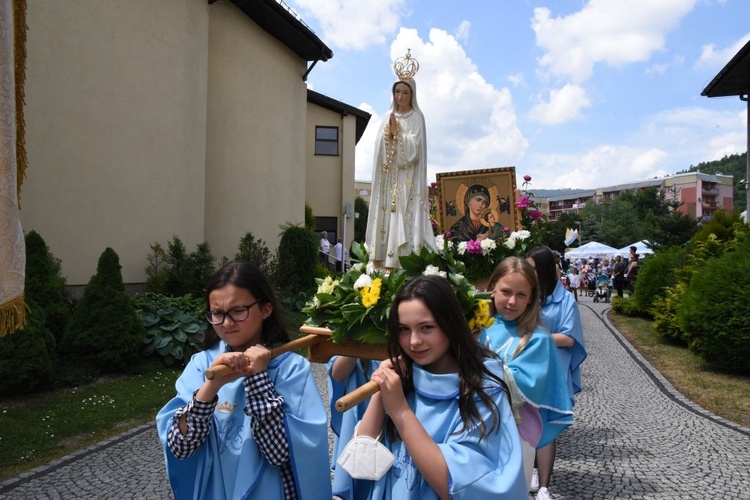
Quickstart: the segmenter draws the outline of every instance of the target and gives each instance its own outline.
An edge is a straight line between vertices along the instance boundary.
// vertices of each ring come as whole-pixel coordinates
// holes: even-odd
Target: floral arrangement
[[[450,231],[436,236],[437,247],[441,255],[463,262],[465,266],[465,277],[474,283],[489,277],[497,264],[507,256],[523,256],[533,247],[540,245],[545,230],[544,223],[547,219],[532,201],[533,194],[529,190],[531,179],[530,175],[524,175],[521,194],[515,204],[519,211],[519,221],[522,229],[514,231],[508,227],[504,227],[501,236],[494,240],[487,239],[455,242],[451,240]],[[432,215],[435,210],[431,210],[431,215],[434,231],[440,231],[436,221]],[[434,196],[431,200],[433,207],[438,201]]]
[[[386,325],[394,297],[406,281],[419,275],[439,275],[448,279],[460,302],[467,322],[472,330],[490,326],[495,319],[490,316],[489,293],[479,293],[471,282],[464,276],[465,264],[449,254],[433,253],[424,248],[420,252],[400,257],[401,269],[394,269],[387,273],[382,269],[374,269],[369,261],[366,245],[354,242],[352,246],[352,252],[359,262],[337,279],[328,276],[324,279],[316,279],[319,288],[301,311],[308,315],[306,325],[330,328],[334,343],[349,340],[380,344],[387,343]]]

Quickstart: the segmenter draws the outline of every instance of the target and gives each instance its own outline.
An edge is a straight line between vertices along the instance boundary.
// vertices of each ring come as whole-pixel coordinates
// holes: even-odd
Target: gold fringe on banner
[[[26,324],[26,312],[28,307],[25,303],[23,292],[21,295],[4,304],[0,305],[0,337],[4,337],[7,333],[11,333],[24,328]]]
[[[15,79],[16,137],[17,183],[17,193],[18,205],[20,210],[21,190],[27,164],[27,158],[25,146],[25,124],[24,115],[25,93],[26,61],[26,36],[28,28],[26,22],[27,0],[13,0],[14,35],[14,75]]]

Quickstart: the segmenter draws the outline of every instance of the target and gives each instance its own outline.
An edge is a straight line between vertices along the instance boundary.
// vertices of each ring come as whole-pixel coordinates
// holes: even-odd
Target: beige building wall
[[[265,242],[273,252],[277,246],[281,223],[304,223],[305,183],[306,85],[301,76],[306,72],[306,63],[276,39],[260,29],[234,6],[225,1],[211,5],[209,37],[208,104],[205,183],[206,189],[205,234],[215,256],[233,258],[240,239],[248,230]]]
[[[27,27],[26,133],[29,165],[21,196],[21,219],[25,231],[36,230],[45,240],[56,257],[62,260],[63,272],[71,285],[85,284],[95,272],[98,257],[109,245],[120,255],[125,282],[143,282],[149,243],[166,241],[177,234],[191,251],[204,237],[204,167],[206,163],[206,112],[209,10],[206,0],[130,0],[123,2],[92,0],[65,1],[28,1]],[[303,89],[290,98],[304,99]],[[253,177],[243,176],[247,186],[253,183]]]
[[[352,114],[343,117],[338,113],[308,102],[307,109],[307,136],[306,157],[307,171],[305,196],[316,217],[336,217],[338,222],[337,229],[338,235],[344,239],[344,245],[348,248],[353,238],[354,230],[353,208],[354,200],[353,190],[354,182],[354,158],[356,142],[356,117]],[[315,155],[315,126],[337,127],[339,131],[339,156]],[[344,213],[347,202],[352,206],[352,215],[345,220]],[[345,228],[347,234],[343,234]]]

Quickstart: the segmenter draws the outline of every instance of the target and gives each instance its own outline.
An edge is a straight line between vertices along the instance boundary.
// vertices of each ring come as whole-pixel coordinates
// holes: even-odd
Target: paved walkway
[[[555,499],[637,498],[642,499],[750,499],[750,430],[731,423],[705,411],[684,398],[643,359],[606,320],[607,304],[595,304],[585,297],[580,303],[589,357],[583,366],[584,391],[577,397],[576,424],[560,437],[551,491]],[[148,424],[0,484],[0,499],[172,499],[165,475],[161,449],[153,425]],[[319,383],[325,383],[323,366],[315,365]]]

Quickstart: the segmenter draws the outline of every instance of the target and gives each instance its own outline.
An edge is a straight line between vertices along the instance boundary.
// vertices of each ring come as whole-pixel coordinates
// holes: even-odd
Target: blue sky
[[[437,172],[516,166],[517,177],[530,174],[533,188],[590,188],[670,175],[691,165],[746,151],[747,105],[736,97],[710,99],[699,95],[715,75],[750,38],[750,3],[746,0],[468,0],[461,2],[442,0],[285,0],[334,52],[332,60],[317,64],[308,77],[309,88],[374,114],[356,150],[356,179],[371,180],[375,128],[388,108],[393,80],[392,62],[409,48],[421,67],[416,79],[419,104],[425,115],[428,135],[428,180],[433,181]]]

